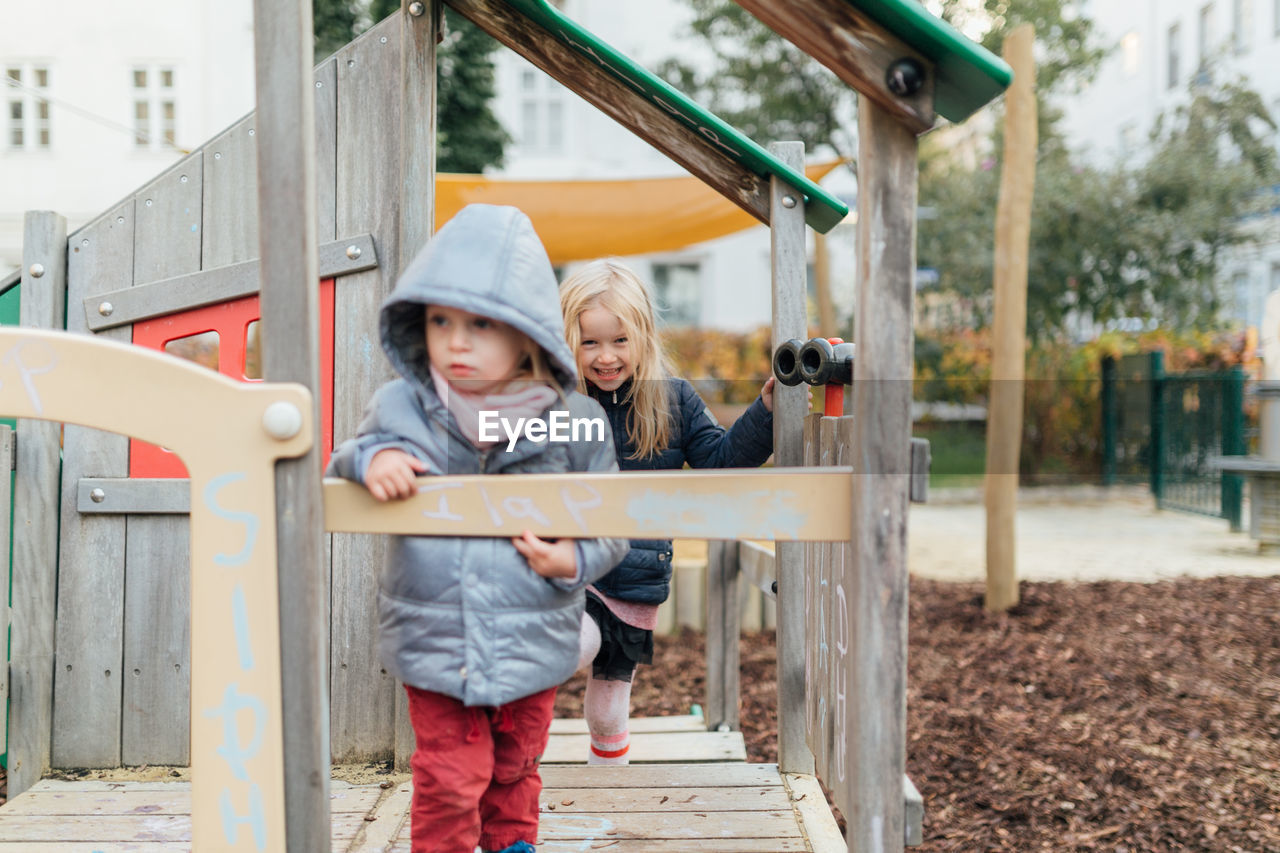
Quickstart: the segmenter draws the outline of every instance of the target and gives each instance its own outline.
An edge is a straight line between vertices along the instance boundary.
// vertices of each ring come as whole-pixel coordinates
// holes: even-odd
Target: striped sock
[[[592,735],[590,750],[587,763],[591,765],[628,765],[629,737],[629,731],[625,730],[615,735]]]

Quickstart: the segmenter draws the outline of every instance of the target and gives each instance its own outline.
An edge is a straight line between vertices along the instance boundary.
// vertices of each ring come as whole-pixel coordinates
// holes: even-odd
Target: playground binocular
[[[775,352],[772,361],[773,371],[778,381],[785,385],[794,386],[803,382],[813,386],[834,384],[851,385],[855,344],[842,342],[838,339],[831,339],[816,337],[806,342],[798,339],[791,339],[780,345]]]

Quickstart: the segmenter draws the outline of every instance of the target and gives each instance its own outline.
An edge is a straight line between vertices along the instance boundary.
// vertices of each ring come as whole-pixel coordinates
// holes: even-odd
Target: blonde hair
[[[579,317],[588,310],[600,306],[617,317],[629,341],[633,380],[624,402],[631,404],[626,422],[627,436],[634,449],[630,459],[648,458],[666,450],[670,443],[672,430],[667,380],[670,376],[670,369],[657,332],[652,301],[646,287],[631,269],[615,259],[602,259],[591,263],[569,276],[561,286],[560,296],[567,341],[577,363],[582,339]],[[578,390],[586,393],[587,380],[579,375]]]

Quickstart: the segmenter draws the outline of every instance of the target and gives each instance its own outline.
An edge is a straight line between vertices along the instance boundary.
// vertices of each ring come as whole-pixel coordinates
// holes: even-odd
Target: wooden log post
[[[51,748],[56,594],[60,423],[37,420],[17,421],[16,478],[13,499],[13,550],[8,797],[17,797],[40,779],[50,762]],[[67,226],[65,218],[50,211],[26,212],[24,223],[20,324],[23,328],[61,329],[65,310]]]
[[[254,3],[258,155],[258,212],[260,249],[263,372],[266,380],[299,382],[311,391],[311,423],[319,423],[319,334],[315,112],[312,10],[308,0],[281,3],[258,0]],[[291,853],[327,853],[330,849],[328,689],[327,684],[327,573],[323,564],[324,545],[319,443],[314,441],[306,455],[276,463],[276,522],[282,682],[286,846]]]
[[[911,389],[913,349],[912,320],[915,263],[918,141],[912,131],[866,97],[859,102],[858,211],[858,270],[855,335],[857,345],[853,389],[852,559],[844,570],[849,612],[849,635],[832,638],[850,650],[842,713],[848,748],[848,850],[861,852],[902,851],[906,834],[902,780],[905,769],[907,606],[906,533],[910,471]]]
[[[986,534],[987,567],[985,609],[1000,613],[1019,603],[1016,569],[1016,513],[1024,398],[1026,299],[1031,207],[1034,188],[1037,133],[1033,56],[1034,31],[1030,23],[1016,26],[1004,43],[1004,57],[1014,70],[1014,81],[1007,94],[1004,136],[1004,161],[996,216],[994,278],[994,323],[991,390],[986,441],[986,472],[984,491],[987,521]]]
[[[814,758],[805,741],[805,617],[802,544],[778,542],[776,550],[778,622],[777,659],[778,761],[782,773],[814,773]],[[803,195],[776,177],[771,180],[772,345],[774,349],[790,338],[807,338],[805,221]],[[808,409],[807,386],[775,384],[773,418],[774,464],[787,467],[803,465],[803,422]],[[804,145],[796,141],[771,144],[770,153],[796,172],[804,172]]]

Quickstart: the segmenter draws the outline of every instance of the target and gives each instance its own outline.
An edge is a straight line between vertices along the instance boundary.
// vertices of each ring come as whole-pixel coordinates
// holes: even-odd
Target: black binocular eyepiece
[[[778,347],[773,356],[773,370],[777,380],[785,385],[793,386],[804,382],[813,386],[833,384],[851,384],[855,344],[851,343],[831,343],[827,338],[814,338],[806,342],[796,339],[789,340]]]

